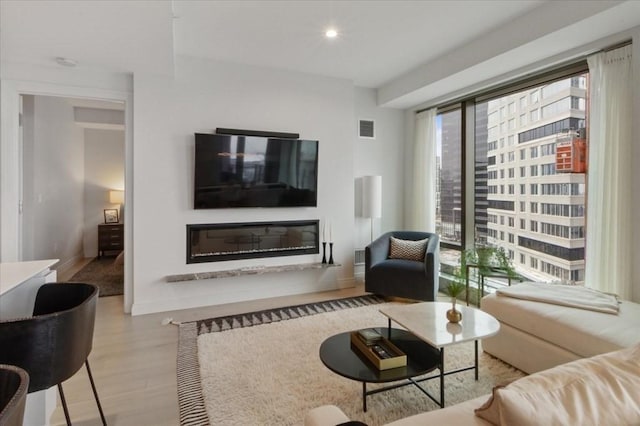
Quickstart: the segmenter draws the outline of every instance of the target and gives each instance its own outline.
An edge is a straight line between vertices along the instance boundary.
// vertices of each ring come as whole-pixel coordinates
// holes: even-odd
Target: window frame
[[[541,119],[541,108],[543,104],[541,88],[543,84],[549,84],[555,81],[572,77],[577,77],[589,71],[585,57],[575,61],[531,75],[505,83],[483,89],[452,100],[442,105],[435,105],[438,115],[456,109],[460,109],[461,115],[460,143],[461,185],[461,245],[441,241],[440,248],[451,249],[461,251],[472,247],[476,237],[475,172],[475,109],[477,104],[518,92],[528,91],[521,96],[529,106],[531,94],[535,92],[538,98],[535,102],[538,106],[538,120]],[[487,155],[487,166],[495,166],[499,164],[495,155]],[[495,122],[487,121],[487,131],[493,126],[502,124],[505,120],[501,117]],[[529,156],[525,148],[520,148],[520,157]],[[515,117],[520,116],[517,103]],[[416,111],[416,114],[432,107]],[[532,125],[531,120],[527,117],[528,124]],[[488,189],[490,180],[487,176],[487,185]],[[535,157],[541,156],[539,151]]]
[[[455,102],[441,106],[437,106],[436,115],[443,114],[457,110],[460,110],[461,114],[461,121],[462,127],[461,131],[460,144],[461,160],[460,158],[461,178],[461,241],[460,245],[441,240],[440,241],[440,247],[448,249],[458,250],[462,251],[466,245],[466,237],[467,233],[465,229],[466,219],[466,176],[467,172],[466,167],[466,139],[465,124],[467,117],[467,110],[465,102]]]

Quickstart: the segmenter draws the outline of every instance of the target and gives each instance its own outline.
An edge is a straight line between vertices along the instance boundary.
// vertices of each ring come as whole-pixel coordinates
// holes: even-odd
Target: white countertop
[[[9,291],[15,287],[32,278],[42,274],[48,272],[50,267],[57,263],[60,259],[48,259],[44,260],[17,262],[6,262],[0,263],[0,295],[7,293]]]
[[[452,304],[448,302],[424,302],[407,305],[393,305],[380,309],[381,313],[436,348],[440,348],[450,345],[467,341],[477,340],[497,334],[501,325],[494,317],[478,309],[464,306],[460,303],[456,304],[456,309],[462,313],[462,319],[460,323],[456,324],[449,323],[446,317],[446,311],[452,308]]]

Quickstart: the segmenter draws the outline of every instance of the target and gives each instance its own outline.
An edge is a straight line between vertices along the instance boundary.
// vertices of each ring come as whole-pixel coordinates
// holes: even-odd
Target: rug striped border
[[[278,308],[241,314],[181,323],[179,329],[177,364],[177,378],[178,398],[181,426],[210,426],[202,393],[197,351],[197,337],[201,334],[230,330],[281,321],[345,309],[383,303],[385,300],[377,296],[367,295]]]
[[[208,416],[206,412],[203,395],[202,394],[197,351],[197,330],[196,323],[189,323],[181,324],[179,328],[179,334],[177,360],[177,386],[179,409],[180,425],[185,426],[209,426]]]

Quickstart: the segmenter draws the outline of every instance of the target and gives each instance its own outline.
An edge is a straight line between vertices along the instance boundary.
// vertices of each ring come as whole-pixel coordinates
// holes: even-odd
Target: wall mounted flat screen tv
[[[196,133],[195,138],[195,172],[194,205],[195,209],[233,208],[243,207],[316,207],[317,200],[318,141],[294,139],[269,138],[265,137]]]

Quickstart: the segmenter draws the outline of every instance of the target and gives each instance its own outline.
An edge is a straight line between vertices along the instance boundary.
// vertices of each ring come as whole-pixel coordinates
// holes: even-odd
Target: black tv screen
[[[294,139],[285,139],[248,136],[196,133],[195,138],[195,173],[194,208],[201,209],[247,207],[315,207],[317,202],[318,141]]]

